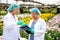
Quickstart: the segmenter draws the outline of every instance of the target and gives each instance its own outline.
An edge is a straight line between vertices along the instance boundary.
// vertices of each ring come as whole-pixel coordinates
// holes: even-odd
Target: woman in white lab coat
[[[46,25],[45,21],[41,18],[39,18],[39,16],[41,13],[38,8],[34,8],[30,9],[31,14],[33,19],[30,21],[29,28],[30,26],[33,30],[34,28],[34,34],[29,34],[29,40],[44,40],[45,33],[46,29]]]
[[[4,18],[3,23],[4,21],[4,27],[3,36],[3,40],[19,40],[20,39],[19,30],[19,26],[18,28],[17,23],[18,19],[16,15],[18,13],[19,9],[19,5],[15,4],[11,4],[8,9],[8,13],[7,14]]]

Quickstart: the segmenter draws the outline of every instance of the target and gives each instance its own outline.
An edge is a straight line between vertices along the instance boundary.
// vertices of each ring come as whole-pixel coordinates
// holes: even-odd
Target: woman
[[[18,22],[17,16],[16,16],[19,10],[19,5],[15,4],[11,4],[9,8],[8,9],[8,13],[4,18],[3,23],[4,21],[4,27],[3,36],[3,40],[19,40],[20,38],[19,31],[19,27],[17,25],[17,20]]]
[[[34,28],[34,34],[30,34],[29,36],[29,40],[44,40],[44,37],[46,29],[46,24],[44,20],[40,18],[39,17],[40,13],[41,14],[39,9],[37,8],[34,8],[30,9],[31,14],[33,19],[30,21],[29,28],[30,26],[33,30]]]

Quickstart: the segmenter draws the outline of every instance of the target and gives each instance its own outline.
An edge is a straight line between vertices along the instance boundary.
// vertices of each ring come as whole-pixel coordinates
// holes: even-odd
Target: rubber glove
[[[20,25],[24,24],[24,20],[20,20],[20,21],[16,23],[19,25]]]
[[[20,20],[17,24],[22,26],[23,27],[27,26],[28,25],[24,23],[24,20]]]
[[[28,25],[26,24],[21,24],[21,26],[25,27],[26,26]]]
[[[34,30],[32,29],[28,29],[30,30],[32,34],[34,34]]]

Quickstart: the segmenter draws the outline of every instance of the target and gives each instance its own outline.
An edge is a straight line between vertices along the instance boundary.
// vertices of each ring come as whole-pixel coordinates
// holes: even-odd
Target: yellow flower
[[[45,14],[41,14],[40,17],[46,21],[47,21],[52,17],[55,15],[51,13],[43,13]],[[27,16],[29,17],[22,18],[20,19],[24,20],[24,23],[29,24],[29,23],[32,18],[31,16]]]

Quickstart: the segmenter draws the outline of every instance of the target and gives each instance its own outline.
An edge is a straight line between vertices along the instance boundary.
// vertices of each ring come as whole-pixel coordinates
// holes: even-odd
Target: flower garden
[[[52,29],[50,30],[48,30],[49,28],[47,30],[45,36],[45,40],[58,40],[60,37],[60,32],[57,30],[53,28],[53,31]],[[47,21],[55,16],[55,14],[47,13],[46,13],[45,14],[41,14],[40,17],[46,21],[47,22],[49,22]],[[26,18],[21,18],[18,20],[25,20],[23,21],[27,24],[29,24],[29,23],[32,18],[30,17],[24,17]],[[23,32],[23,34],[21,29],[21,32],[20,32],[22,37],[28,38],[28,34]]]
[[[57,15],[56,13],[56,8],[54,8],[54,10],[53,9],[50,9],[48,10],[48,9],[45,9],[43,10],[41,9],[42,14],[39,16],[46,21],[47,24],[49,22],[49,20],[51,20],[54,16]],[[50,31],[48,27],[46,33],[45,33],[45,40],[58,40],[60,38],[60,32],[57,30],[53,28],[53,30],[52,29]],[[2,18],[4,18],[5,15],[7,14],[6,11],[0,11],[0,17],[1,19],[0,19],[0,36],[4,35],[2,34],[4,29],[3,20]],[[22,18],[20,17],[18,18],[18,20],[24,20],[24,21],[26,24],[29,24],[29,23],[32,18],[30,15],[30,14],[28,16]],[[28,34],[22,30],[20,30],[21,37],[24,37],[24,38],[28,39]],[[26,14],[27,15],[27,13],[31,13],[29,11],[24,11]],[[60,24],[58,25],[58,28],[60,28]],[[19,14],[17,16],[22,14]],[[60,15],[59,13],[58,15]],[[53,24],[53,23],[50,23]],[[46,10],[44,11],[44,10]],[[60,17],[60,16],[59,16]],[[60,22],[59,22],[60,23]],[[49,25],[48,25],[49,26]],[[52,26],[51,26],[52,27]]]

